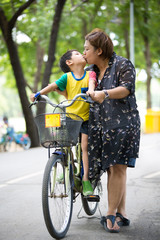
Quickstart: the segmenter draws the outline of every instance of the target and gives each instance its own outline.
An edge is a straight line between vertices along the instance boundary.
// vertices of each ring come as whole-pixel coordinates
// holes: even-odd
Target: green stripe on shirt
[[[67,83],[67,73],[66,73],[61,76],[62,77],[57,80],[55,82],[60,90],[60,91],[64,91],[66,89]]]

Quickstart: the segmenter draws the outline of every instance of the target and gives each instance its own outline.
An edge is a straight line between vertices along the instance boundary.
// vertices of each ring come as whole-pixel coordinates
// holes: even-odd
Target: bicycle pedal
[[[87,201],[92,202],[100,202],[100,198],[99,195],[88,195],[83,197],[87,199]]]

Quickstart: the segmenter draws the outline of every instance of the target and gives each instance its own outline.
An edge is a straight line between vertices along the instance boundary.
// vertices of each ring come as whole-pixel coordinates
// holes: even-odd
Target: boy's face
[[[82,54],[81,53],[77,51],[73,51],[72,54],[71,60],[73,64],[77,65],[78,63],[78,65],[81,64],[85,67],[86,63],[86,61]]]

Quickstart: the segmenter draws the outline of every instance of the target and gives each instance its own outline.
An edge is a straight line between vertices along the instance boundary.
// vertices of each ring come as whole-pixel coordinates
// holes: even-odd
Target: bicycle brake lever
[[[33,107],[32,106],[37,104],[39,100],[40,101],[42,99],[40,94],[36,99],[35,97],[35,101],[29,105],[29,108]]]
[[[86,102],[91,104],[94,103],[94,102],[90,96],[87,96]]]
[[[39,101],[35,101],[28,106],[30,109],[32,106],[37,104],[38,102]]]

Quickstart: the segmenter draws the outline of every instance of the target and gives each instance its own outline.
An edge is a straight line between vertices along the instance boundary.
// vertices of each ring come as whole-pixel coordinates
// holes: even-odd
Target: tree
[[[26,92],[26,83],[23,71],[18,53],[17,46],[13,39],[13,29],[15,26],[17,19],[24,11],[26,9],[36,0],[29,0],[19,7],[10,19],[8,21],[4,11],[1,6],[0,9],[0,25],[3,35],[8,51],[15,78],[18,91],[21,102],[23,112],[26,122],[26,129],[31,139],[32,143],[32,147],[37,146],[38,146],[38,141],[37,132],[35,127],[33,123],[33,115],[31,111],[28,107],[29,103]],[[59,26],[61,16],[64,4],[65,4],[66,0],[58,0],[53,21],[51,32],[49,48],[48,55],[48,60],[46,64],[44,75],[44,79],[43,82],[42,87],[48,83],[51,72],[52,67],[55,59],[54,56],[55,52],[56,42]]]
[[[150,49],[149,31],[149,27],[148,23],[149,19],[149,13],[148,4],[149,4],[148,0],[145,0],[143,9],[141,12],[142,15],[140,16],[138,11],[137,17],[137,21],[140,33],[143,39],[144,43],[144,55],[146,63],[147,81],[147,109],[150,109],[151,107],[151,89],[150,91],[151,83],[151,78],[152,80],[151,73],[151,69],[152,65]],[[137,11],[136,12],[137,14]]]
[[[32,146],[37,146],[38,144],[38,138],[33,137],[33,136],[37,136],[37,131],[35,127],[33,125],[33,117],[32,113],[28,107],[29,103],[25,88],[26,88],[26,85],[24,76],[22,68],[20,61],[16,44],[13,39],[12,31],[15,26],[17,18],[21,15],[23,11],[29,7],[35,0],[29,0],[21,6],[19,8],[13,15],[8,21],[4,11],[1,6],[0,9],[0,25],[3,35],[8,51],[15,78],[21,103],[24,116],[26,120],[26,128],[27,132],[30,136],[32,141]]]
[[[83,53],[84,36],[94,28],[98,27],[103,29],[109,34],[113,41],[115,50],[117,54],[129,58],[129,22],[130,0],[126,1],[122,0],[118,1],[104,0],[71,0],[67,1],[49,0],[39,0],[35,1],[17,0],[11,1],[1,0],[0,23],[1,29],[7,26],[14,17],[15,23],[10,36],[16,46],[23,76],[25,81],[19,80],[18,86],[23,88],[29,96],[30,90],[35,92],[45,86],[50,82],[55,81],[61,74],[58,64],[60,58],[63,53],[69,49],[76,49]],[[159,23],[160,17],[159,10],[160,6],[159,1],[151,0],[144,0],[142,1],[134,0],[135,18],[135,66],[139,69],[147,69],[146,59],[148,55],[143,55],[147,48],[150,50],[150,73],[151,78],[154,76],[159,79],[159,59],[160,49],[157,43],[160,39],[160,32]],[[8,57],[5,51],[4,44],[0,44],[1,56],[0,62],[2,67],[0,69],[1,73],[4,72],[8,75],[11,75],[11,68],[9,64]],[[19,43],[16,39],[18,39],[19,33],[27,35],[30,41]],[[9,76],[7,79],[7,86],[15,87],[14,82]],[[27,131],[33,124],[33,117],[30,124],[27,119]],[[22,7],[27,3],[31,4],[22,11]],[[21,102],[27,98],[22,98],[22,89],[20,94]],[[55,98],[59,96],[53,93],[50,95]],[[148,2],[148,8],[145,9],[145,2]],[[28,105],[24,102],[22,110]],[[25,119],[29,116],[28,113],[24,115]],[[148,84],[148,92],[150,88],[150,84]],[[55,12],[54,19],[52,13]],[[141,83],[144,87],[146,83]],[[149,45],[144,43],[148,41]],[[16,20],[14,16],[18,16]],[[0,34],[0,40],[2,39]],[[148,36],[148,39],[144,38]]]
[[[44,73],[42,83],[42,88],[43,88],[48,85],[51,73],[52,73],[52,69],[54,61],[55,61],[55,57],[56,45],[58,34],[61,17],[63,8],[66,1],[67,0],[58,0],[57,5],[55,10],[55,14],[53,20],[53,22],[51,30],[49,46],[48,51],[48,60],[46,64]],[[38,114],[44,112],[44,105],[38,105],[42,107],[38,109]]]
[[[156,23],[159,22],[160,18],[159,14],[160,6],[160,2],[158,1],[154,1],[144,0],[142,1],[136,1],[135,4],[135,10],[136,20],[138,28],[139,33],[143,41],[143,47],[142,47],[144,55],[146,74],[147,72],[147,80],[146,84],[147,90],[147,109],[149,109],[152,107],[151,94],[151,81],[154,76],[153,69],[154,69],[154,65],[153,64],[157,63],[158,66],[159,53],[160,55],[159,47],[157,50],[157,44],[158,40],[160,37],[160,33],[159,28]]]

